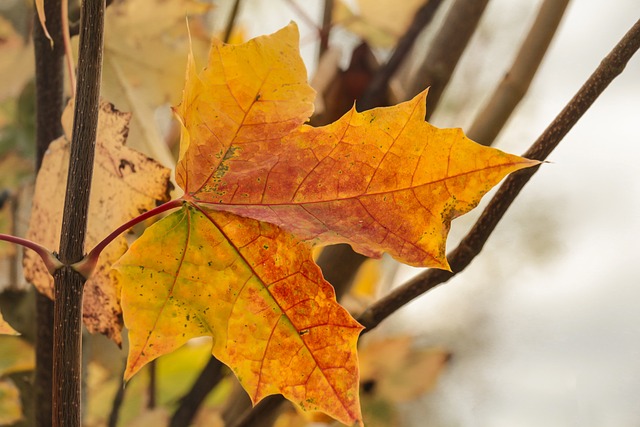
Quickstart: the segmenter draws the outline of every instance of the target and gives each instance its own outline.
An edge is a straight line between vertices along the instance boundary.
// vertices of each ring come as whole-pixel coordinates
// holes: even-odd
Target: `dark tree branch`
[[[120,376],[120,384],[112,403],[112,407],[109,416],[107,426],[110,427],[117,427],[121,407],[124,401],[125,393],[126,389],[125,386],[124,373],[124,369],[123,369]],[[126,367],[126,360],[125,365]]]
[[[65,266],[54,274],[54,343],[53,384],[53,427],[79,427],[81,423],[81,350],[82,298],[85,278],[70,266],[80,260],[83,256],[97,127],[102,61],[105,0],[82,1],[78,69],[78,76],[67,186],[64,206],[59,258]]]
[[[157,404],[157,359],[154,359],[149,363],[148,368],[149,379],[148,388],[148,400],[146,405],[148,409],[154,409]]]
[[[357,104],[359,111],[366,110],[376,107],[382,106],[386,98],[389,82],[411,50],[418,36],[428,25],[437,11],[441,3],[441,0],[429,0],[418,10],[411,24],[405,33],[399,40],[390,59],[378,70],[367,90]]]
[[[64,56],[60,10],[61,6],[60,0],[48,0],[44,5],[48,29],[53,41],[53,48],[41,27],[36,11],[34,11],[34,36],[36,99],[36,173],[40,168],[46,151],[52,141],[64,134],[60,120],[64,106],[63,92],[64,88],[63,60]],[[35,403],[35,419],[36,427],[50,427],[52,423],[52,391],[53,351],[53,330],[54,310],[53,301],[36,291],[36,363],[34,383]]]
[[[414,95],[429,87],[429,95],[427,99],[427,118],[433,113],[468,43],[476,29],[478,23],[486,7],[488,0],[456,0],[447,15],[421,66],[416,75],[415,81],[410,89],[410,94]]]
[[[170,420],[169,427],[180,427],[190,425],[198,410],[204,400],[209,393],[220,381],[224,377],[223,372],[223,364],[215,358],[211,357],[189,391],[180,399],[180,403]]]
[[[570,0],[545,0],[541,6],[534,22],[513,63],[488,102],[477,116],[467,132],[467,136],[473,140],[487,146],[491,145],[519,103],[524,97],[543,59],[560,23],[568,4]]]
[[[428,270],[407,282],[368,308],[357,320],[367,328],[363,333],[370,331],[390,315],[413,299],[438,285],[447,281],[468,266],[475,257],[479,253],[498,223],[521,190],[539,167],[536,167],[520,171],[510,176],[500,188],[471,230],[455,250],[450,253],[448,257],[453,272],[433,269]],[[523,156],[543,162],[605,89],[623,70],[629,60],[640,47],[640,19],[605,58],[572,99]]]

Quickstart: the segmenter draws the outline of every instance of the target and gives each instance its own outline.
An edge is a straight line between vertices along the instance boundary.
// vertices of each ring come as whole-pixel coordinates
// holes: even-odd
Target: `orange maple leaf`
[[[487,191],[510,172],[538,163],[473,143],[457,129],[437,129],[424,121],[426,92],[401,105],[358,113],[353,109],[334,124],[319,128],[304,125],[312,112],[314,92],[307,84],[306,71],[298,52],[298,28],[293,23],[272,35],[260,37],[241,45],[226,45],[214,40],[207,66],[199,75],[190,56],[182,103],[175,109],[183,126],[176,180],[185,192],[182,209],[150,227],[115,266],[122,286],[123,312],[131,343],[126,374],[127,379],[152,359],[173,350],[194,336],[211,335],[214,341],[212,354],[232,368],[254,403],[270,394],[280,393],[304,409],[324,412],[346,424],[362,423],[359,400],[356,344],[361,327],[335,300],[335,294],[311,259],[311,245],[346,242],[365,255],[377,256],[386,251],[398,259],[415,265],[446,268],[445,241],[451,219],[473,208]]]

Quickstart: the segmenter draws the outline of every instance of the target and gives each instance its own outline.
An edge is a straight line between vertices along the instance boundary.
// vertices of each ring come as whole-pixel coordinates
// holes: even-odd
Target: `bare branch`
[[[418,93],[430,86],[427,102],[427,117],[429,117],[435,109],[470,39],[474,32],[489,0],[457,0],[450,9],[423,62],[416,75],[415,80],[410,88],[409,93],[413,95]]]
[[[65,266],[54,273],[54,293],[55,297],[53,333],[55,350],[53,364],[53,427],[79,427],[81,423],[81,350],[82,298],[85,279],[69,266],[83,257],[89,199],[97,129],[103,46],[105,0],[83,1],[81,8],[81,21],[79,49],[77,98],[75,104],[69,168],[60,242],[60,259]]]
[[[511,115],[513,111],[525,95],[554,36],[570,0],[545,0],[541,6],[537,16],[525,40],[521,46],[515,60],[488,102],[477,116],[467,133],[468,137],[479,143],[487,146],[491,145]]]
[[[473,227],[456,249],[449,254],[448,258],[453,272],[433,269],[428,270],[407,282],[368,308],[357,320],[367,328],[363,333],[370,331],[386,318],[410,301],[436,286],[447,281],[465,268],[479,253],[498,223],[521,190],[538,168],[534,167],[514,173],[505,181]],[[604,59],[594,72],[565,107],[524,155],[529,158],[542,161],[547,157],[605,89],[623,70],[629,60],[640,47],[640,19]]]

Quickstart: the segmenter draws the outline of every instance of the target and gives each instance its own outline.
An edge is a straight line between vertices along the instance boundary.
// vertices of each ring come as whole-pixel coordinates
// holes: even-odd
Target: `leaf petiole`
[[[63,266],[59,259],[49,250],[43,246],[30,240],[10,235],[0,233],[0,240],[6,241],[11,243],[18,244],[34,251],[41,257],[48,271],[52,275],[57,270]]]
[[[134,218],[118,227],[100,242],[87,254],[79,261],[71,265],[74,270],[78,272],[87,280],[95,268],[99,257],[105,247],[121,234],[141,222],[172,209],[180,207],[184,203],[184,199],[176,199],[165,203]]]

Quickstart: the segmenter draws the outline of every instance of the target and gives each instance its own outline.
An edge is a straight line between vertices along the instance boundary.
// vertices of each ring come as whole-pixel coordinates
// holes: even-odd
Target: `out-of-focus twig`
[[[360,111],[382,106],[386,98],[389,82],[400,66],[413,46],[415,41],[424,28],[429,24],[441,4],[441,0],[428,0],[417,12],[411,24],[405,33],[399,40],[390,58],[383,66],[379,68],[373,80],[364,95],[358,101],[357,106]]]
[[[229,43],[230,39],[233,29],[235,25],[238,14],[241,1],[239,0],[235,0],[233,7],[228,20],[223,39],[223,43]]]
[[[120,379],[120,383],[112,402],[112,407],[109,416],[107,426],[110,427],[116,427],[118,423],[119,418],[120,410],[124,401],[125,394],[126,388],[125,389],[124,372],[124,367],[121,372]],[[126,360],[124,364],[126,367]]]
[[[449,11],[438,33],[432,43],[423,61],[409,90],[410,95],[414,95],[429,87],[429,95],[427,99],[427,118],[431,115],[438,103],[471,37],[474,32],[489,0],[456,0]]]
[[[325,0],[325,4],[323,13],[323,17],[322,26],[320,34],[320,40],[319,53],[318,57],[321,58],[328,48],[329,44],[329,38],[332,25],[332,19],[334,4],[334,0]]]
[[[503,184],[487,206],[478,220],[456,249],[451,252],[448,257],[452,272],[434,269],[429,269],[402,285],[367,309],[357,320],[367,328],[363,333],[370,331],[390,315],[410,301],[436,286],[447,281],[465,268],[479,253],[498,223],[521,190],[538,168],[534,167],[514,173]],[[604,59],[571,100],[524,155],[530,159],[545,160],[552,151],[613,80],[617,76],[622,72],[629,60],[640,47],[640,19]]]
[[[223,367],[222,363],[212,356],[207,363],[190,389],[180,400],[179,406],[174,413],[169,423],[169,427],[179,427],[191,425],[194,417],[202,403],[211,390],[218,384],[223,377]]]
[[[525,95],[556,32],[570,0],[545,0],[541,6],[534,22],[513,63],[488,102],[477,116],[467,133],[468,137],[479,143],[487,146],[491,145],[516,107]]]

